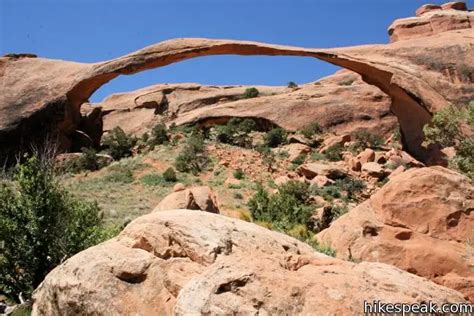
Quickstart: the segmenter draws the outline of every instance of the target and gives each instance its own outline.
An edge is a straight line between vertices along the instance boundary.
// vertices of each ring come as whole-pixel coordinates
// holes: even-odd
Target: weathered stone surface
[[[428,12],[439,10],[440,10],[443,8],[439,5],[430,4],[427,4],[423,5],[419,8],[416,11],[416,16],[418,17]]]
[[[368,175],[375,178],[380,179],[384,177],[390,173],[388,169],[387,171],[383,166],[375,162],[368,162],[363,164],[362,165],[361,170]]]
[[[362,165],[368,162],[374,162],[375,160],[375,154],[374,150],[370,149],[371,148],[366,148],[366,149],[357,155],[357,159],[359,160]]]
[[[344,135],[336,135],[326,138],[321,146],[320,153],[324,153],[330,148],[336,145],[343,145],[351,141],[351,135],[347,134],[342,134]]]
[[[173,188],[173,192],[177,192],[185,190],[186,187],[185,186],[183,183],[178,183],[176,184],[175,184]]]
[[[330,185],[334,183],[334,181],[323,175],[317,175],[312,179],[310,183],[313,185],[315,185],[319,188]]]
[[[467,11],[467,6],[465,2],[460,2],[457,1],[453,2],[449,2],[442,5],[441,8],[444,10],[454,10]]]
[[[356,260],[373,261],[388,263],[410,272],[430,279],[435,282],[458,290],[474,302],[474,273],[472,269],[474,262],[472,239],[474,224],[474,185],[468,178],[442,167],[429,167],[431,168],[410,169],[393,178],[367,201],[353,209],[332,223],[330,227],[317,235],[318,240],[329,244],[335,249],[339,258],[352,258]]]
[[[388,30],[391,42],[417,38],[422,38],[449,31],[466,29],[470,32],[472,32],[474,17],[474,13],[468,11],[465,2],[450,2],[441,6],[429,4],[421,6],[416,12],[416,17],[405,18],[395,20],[390,26]]]
[[[227,315],[232,314],[259,315],[309,315],[316,311],[320,315],[361,315],[364,300],[382,300],[386,302],[411,302],[432,301],[440,304],[444,302],[463,302],[462,296],[457,292],[385,264],[364,262],[357,264],[332,258],[316,252],[311,247],[292,238],[250,223],[214,214],[184,210],[174,210],[154,213],[138,218],[128,225],[119,236],[109,241],[81,252],[53,270],[35,292],[33,315],[135,315],[139,313],[145,315]]]
[[[287,160],[292,161],[299,157],[299,156],[307,154],[311,152],[311,148],[308,146],[303,144],[297,143],[292,143],[290,144],[284,145],[273,150],[277,153],[287,153],[288,155]]]
[[[182,189],[174,192],[165,197],[155,208],[153,211],[154,212],[173,209],[182,209],[199,210],[214,213],[219,213],[219,209],[217,200],[216,196],[209,187],[205,186],[199,187],[194,187],[187,189]]]
[[[324,176],[330,179],[338,179],[344,177],[348,172],[343,168],[344,167],[334,163],[330,164],[318,163],[307,163],[302,165],[297,168],[297,172],[302,175],[309,179],[312,179],[317,176]]]

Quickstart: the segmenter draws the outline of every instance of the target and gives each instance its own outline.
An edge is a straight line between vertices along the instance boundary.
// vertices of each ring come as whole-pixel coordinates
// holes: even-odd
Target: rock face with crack
[[[474,61],[472,29],[457,29],[436,34],[426,38],[413,38],[385,45],[370,45],[331,49],[315,49],[230,40],[196,39],[179,39],[169,40],[112,60],[93,64],[78,63],[15,55],[0,58],[0,85],[4,87],[0,100],[0,143],[3,157],[36,139],[44,139],[45,134],[53,134],[64,150],[73,147],[75,138],[82,123],[80,107],[99,87],[120,75],[129,75],[145,70],[164,66],[187,59],[203,56],[228,54],[247,55],[280,55],[313,57],[345,68],[360,74],[365,82],[376,86],[392,98],[391,112],[397,117],[401,127],[403,145],[409,153],[419,160],[428,161],[432,154],[422,147],[423,136],[422,129],[430,120],[433,113],[452,103],[463,103],[473,98],[472,79]],[[144,106],[156,106],[145,101]],[[474,13],[469,12],[469,20]]]
[[[432,167],[428,168],[412,169],[392,178],[386,185],[368,200],[339,218],[327,229],[316,235],[319,241],[331,245],[336,251],[338,257],[358,260],[382,262],[394,265],[400,268],[461,292],[472,301],[474,301],[474,273],[472,269],[474,262],[474,250],[472,242],[474,235],[474,185],[468,178],[442,167]]]
[[[385,302],[411,302],[432,301],[438,303],[464,301],[459,293],[393,267],[379,263],[353,263],[332,258],[316,252],[309,246],[285,235],[265,229],[257,225],[211,213],[185,210],[173,210],[153,213],[139,218],[130,223],[118,237],[77,254],[53,270],[35,292],[33,315],[200,315],[233,314],[237,313],[249,315],[266,314],[307,315],[316,312],[320,315],[361,315],[364,300],[381,300]]]

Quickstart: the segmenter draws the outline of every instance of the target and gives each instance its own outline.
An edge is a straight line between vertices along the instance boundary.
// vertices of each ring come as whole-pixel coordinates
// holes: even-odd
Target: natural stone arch
[[[0,58],[0,72],[8,88],[10,81],[16,90],[11,89],[4,94],[0,100],[0,135],[0,144],[8,144],[12,135],[27,136],[34,126],[24,123],[43,113],[42,120],[51,120],[46,114],[53,107],[63,117],[56,122],[60,135],[67,148],[68,137],[73,133],[81,120],[80,107],[102,85],[120,75],[129,75],[145,70],[164,66],[188,59],[203,56],[231,54],[235,55],[300,56],[311,57],[337,65],[353,71],[361,75],[363,80],[378,87],[392,98],[391,112],[398,118],[401,128],[404,148],[419,160],[427,161],[428,155],[421,145],[423,140],[422,128],[430,119],[433,112],[450,103],[421,76],[416,65],[411,64],[407,56],[401,59],[395,54],[408,47],[420,50],[442,50],[446,48],[447,38],[451,41],[457,37],[466,48],[464,50],[467,57],[472,48],[462,34],[447,32],[438,35],[438,40],[428,42],[423,40],[412,40],[404,46],[399,43],[384,45],[372,45],[333,49],[312,49],[244,41],[201,39],[177,39],[165,41],[112,60],[93,64],[84,64],[36,58]],[[9,114],[13,109],[25,110],[26,119],[19,123],[7,120],[3,122],[1,117],[4,113]],[[32,80],[27,74],[40,69],[41,80],[36,79],[33,93],[31,92]],[[40,105],[38,111],[29,112],[32,102]],[[12,75],[15,70],[26,74],[22,78]],[[14,127],[22,124],[29,127],[18,130]],[[401,67],[401,61],[405,63],[406,67]]]
[[[388,67],[371,62],[362,60],[354,55],[360,54],[360,47],[353,51],[341,49],[322,50],[240,41],[199,39],[177,39],[167,41],[151,46],[109,62],[97,66],[87,78],[78,83],[68,94],[68,98],[76,108],[85,101],[99,87],[121,74],[129,75],[145,70],[164,66],[188,59],[203,56],[231,54],[238,55],[297,56],[312,57],[353,71],[361,75],[363,80],[378,87],[392,98],[392,105],[391,110],[398,119],[401,127],[403,144],[407,151],[421,160],[426,160],[426,154],[420,146],[423,140],[422,127],[431,120],[431,113],[423,105],[408,94],[403,88],[392,82],[394,72]]]

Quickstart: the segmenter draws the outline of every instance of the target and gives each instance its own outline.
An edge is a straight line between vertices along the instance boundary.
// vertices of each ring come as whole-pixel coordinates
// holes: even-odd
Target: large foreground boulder
[[[53,270],[35,292],[33,315],[232,315],[237,313],[245,315],[307,315],[316,313],[320,315],[362,315],[363,301],[381,300],[385,302],[411,302],[432,301],[438,303],[464,301],[459,293],[393,267],[379,263],[353,263],[329,257],[315,251],[308,245],[287,236],[250,223],[210,213],[185,210],[173,210],[153,213],[139,218],[130,223],[119,236],[109,241],[81,252]]]
[[[321,242],[330,244],[336,251],[338,257],[358,260],[382,262],[394,265],[409,272],[431,279],[435,282],[455,289],[465,294],[470,300],[474,302],[474,272],[472,268],[474,264],[474,250],[472,240],[474,236],[474,185],[468,178],[442,167],[433,167],[429,168],[411,169],[394,177],[369,200],[342,216],[327,229],[316,236]]]

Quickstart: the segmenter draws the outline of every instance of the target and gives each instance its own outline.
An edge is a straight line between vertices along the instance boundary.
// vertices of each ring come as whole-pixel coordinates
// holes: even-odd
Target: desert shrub
[[[234,198],[240,200],[244,199],[243,198],[243,195],[239,192],[235,192],[233,195]]]
[[[168,182],[173,182],[177,181],[177,176],[175,170],[171,167],[170,167],[164,171],[162,177],[163,175],[163,179]]]
[[[238,129],[243,132],[248,133],[259,129],[258,128],[257,123],[252,119],[247,118],[242,120],[241,119],[237,119],[238,125]],[[233,120],[231,119],[229,122],[230,122]]]
[[[336,251],[330,245],[318,243],[317,240],[312,239],[312,241],[310,244],[316,251],[324,254],[331,257],[336,257]]]
[[[209,162],[209,159],[205,151],[204,137],[200,133],[195,133],[189,137],[182,151],[178,155],[175,160],[175,166],[178,171],[185,172],[190,172],[194,174],[199,174],[206,166]]]
[[[104,181],[114,183],[131,183],[134,181],[133,172],[129,169],[111,169],[104,177]]]
[[[473,138],[467,135],[474,132],[474,101],[471,101],[467,107],[462,108],[448,107],[434,114],[431,123],[424,127],[424,131],[425,139],[428,144],[438,144],[442,147],[454,147],[456,151],[455,157],[449,162],[449,166],[465,174],[472,179],[474,179],[474,142]]]
[[[344,146],[341,144],[336,144],[328,148],[324,153],[324,157],[330,161],[338,161],[342,160],[342,153],[344,150]]]
[[[259,90],[254,87],[250,87],[252,88],[247,88],[244,93],[244,98],[254,98],[259,96]]]
[[[311,139],[315,135],[321,134],[323,131],[322,127],[316,122],[314,122],[302,129],[301,132],[307,139]]]
[[[332,201],[336,198],[340,198],[342,196],[341,193],[341,189],[335,185],[331,185],[320,188],[315,186],[311,186],[311,191],[313,195],[317,195],[322,196],[324,200],[328,201]]]
[[[244,178],[245,175],[241,168],[237,169],[233,172],[233,174],[234,178],[239,179],[239,180]]]
[[[340,83],[339,81],[339,85],[344,86],[348,86],[352,85],[355,81],[355,79],[348,79],[344,80],[343,79]]]
[[[288,169],[292,171],[296,170],[299,166],[305,162],[307,155],[308,154],[300,154],[292,161],[288,167]]]
[[[366,131],[362,131],[357,133],[356,132],[355,138],[357,143],[359,143],[359,146],[363,148],[363,149],[368,148],[376,148],[380,146],[384,143],[383,139],[379,136]]]
[[[309,202],[309,194],[308,185],[304,183],[296,181],[291,181],[280,186],[277,193],[270,195],[260,184],[257,191],[248,202],[248,206],[252,216],[253,220],[257,221],[270,222],[276,229],[287,232],[294,228],[297,225],[309,225],[313,209]]]
[[[462,81],[469,82],[470,82],[472,77],[474,73],[474,68],[471,67],[465,64],[462,64],[457,66],[457,70],[458,74]]]
[[[287,139],[287,133],[284,129],[280,128],[275,128],[271,130],[265,135],[264,141],[265,139],[265,144],[269,147],[277,147],[282,144],[286,143]]]
[[[226,125],[216,127],[216,140],[220,142],[247,148],[251,147],[251,140],[248,133],[258,129],[256,122],[251,119],[247,119],[233,118],[228,121]]]
[[[256,146],[256,150],[261,156],[262,161],[265,166],[267,167],[267,171],[272,172],[273,172],[273,168],[276,162],[275,154],[273,152],[269,147],[263,144]]]
[[[307,154],[304,153],[299,155],[292,161],[291,162],[291,163],[298,166],[304,163],[306,159],[307,155]]]
[[[136,143],[137,143],[137,139],[135,137],[127,135],[120,127],[115,127],[104,139],[103,144],[106,148],[106,151],[111,155],[113,159],[118,160],[122,158],[132,156],[132,150]]]
[[[63,168],[73,173],[87,170],[90,171],[95,171],[100,169],[106,165],[105,160],[101,159],[97,154],[96,150],[92,148],[87,148],[85,147],[81,149],[82,153],[83,154],[75,159],[73,159]]]
[[[12,299],[17,300],[20,293],[29,297],[33,289],[37,287],[48,273],[56,266],[79,251],[94,245],[110,237],[112,231],[108,231],[103,227],[98,205],[76,199],[62,188],[51,169],[40,164],[39,159],[30,157],[24,164],[18,166],[13,177],[13,185],[0,185],[0,252],[0,291]]]
[[[169,142],[169,137],[167,133],[167,129],[165,124],[161,123],[159,123],[155,125],[151,131],[151,136],[147,139],[147,144],[152,148],[155,146],[165,144]]]
[[[164,185],[164,180],[162,176],[158,174],[154,173],[150,173],[141,177],[140,180],[141,183],[147,186],[160,186]]]
[[[346,192],[347,194],[347,198],[351,200],[355,198],[358,193],[359,193],[366,188],[366,184],[361,180],[352,178],[351,177],[347,177],[345,178],[336,180],[335,182],[335,186],[339,188],[341,190]]]
[[[287,88],[291,88],[293,89],[298,87],[298,86],[295,82],[291,81],[289,81],[287,86],[289,87]]]
[[[325,155],[322,153],[315,151],[313,153],[312,151],[310,158],[312,159],[310,160],[317,161],[325,160],[327,159]]]
[[[239,219],[249,222],[251,222],[251,216],[249,212],[247,211],[243,211],[243,210],[239,212]]]

